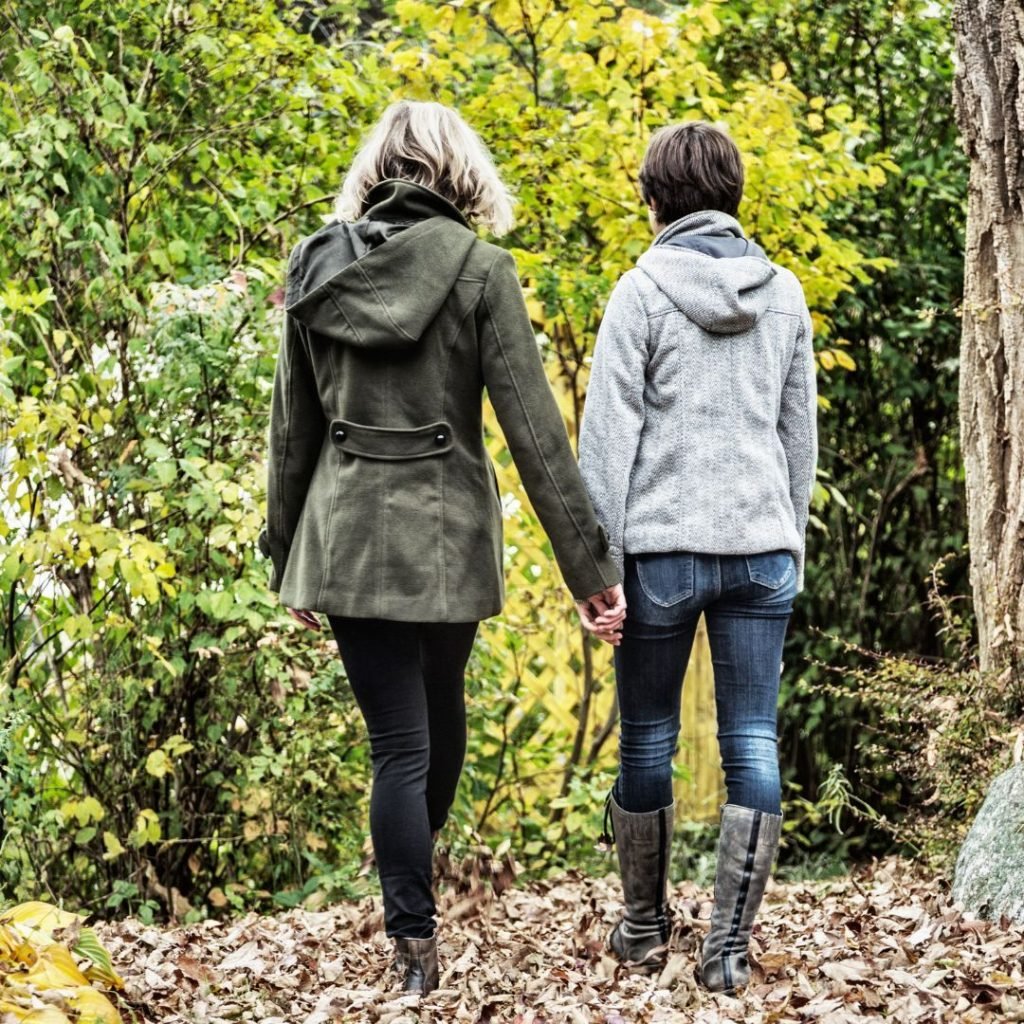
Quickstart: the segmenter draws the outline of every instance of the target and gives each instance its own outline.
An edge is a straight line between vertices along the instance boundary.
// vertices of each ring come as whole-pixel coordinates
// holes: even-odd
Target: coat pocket
[[[454,444],[451,426],[443,421],[414,428],[373,426],[335,418],[330,425],[330,436],[334,446],[349,454],[361,457],[382,460],[406,460],[440,455],[450,451]]]

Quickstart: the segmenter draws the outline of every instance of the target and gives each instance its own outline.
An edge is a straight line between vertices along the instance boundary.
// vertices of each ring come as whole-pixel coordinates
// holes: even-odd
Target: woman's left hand
[[[316,613],[313,611],[288,608],[287,611],[296,621],[310,629],[318,630],[322,629],[322,625]]]

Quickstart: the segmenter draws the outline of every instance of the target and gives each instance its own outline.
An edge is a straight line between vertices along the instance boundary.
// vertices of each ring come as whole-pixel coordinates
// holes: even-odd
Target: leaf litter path
[[[301,910],[161,929],[130,920],[98,928],[126,982],[126,1018],[149,1022],[208,1024],[244,1021],[272,1024],[471,1022],[503,1024],[603,1024],[742,1021],[758,1024],[877,1022],[1024,1022],[1024,929],[976,921],[953,906],[945,884],[891,858],[835,881],[769,885],[752,946],[755,969],[751,984],[739,999],[703,992],[694,980],[694,953],[711,909],[710,894],[684,882],[675,889],[673,953],[660,977],[630,974],[604,953],[604,939],[620,905],[618,880],[575,874],[497,892],[479,882],[450,888],[441,898],[441,989],[424,999],[388,991],[392,947],[380,931],[379,901],[369,899],[314,912]]]

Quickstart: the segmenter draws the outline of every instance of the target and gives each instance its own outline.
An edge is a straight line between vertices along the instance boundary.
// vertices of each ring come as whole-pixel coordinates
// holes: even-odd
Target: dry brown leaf
[[[862,960],[850,959],[822,964],[820,968],[821,972],[833,980],[843,982],[861,982],[869,980],[876,972],[869,964]]]

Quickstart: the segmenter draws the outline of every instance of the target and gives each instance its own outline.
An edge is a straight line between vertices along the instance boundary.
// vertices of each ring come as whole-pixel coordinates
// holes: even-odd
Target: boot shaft
[[[396,937],[394,941],[396,953],[396,967],[401,978],[403,991],[426,994],[437,988],[439,976],[436,937],[416,939],[412,938]]]
[[[610,794],[609,799],[615,844],[618,857],[625,901],[629,905],[647,908],[658,904],[664,906],[668,877],[674,818],[674,804],[653,811],[636,813],[624,810]]]
[[[703,943],[701,976],[706,986],[715,991],[731,991],[750,980],[747,950],[750,936],[780,841],[782,816],[730,804],[722,808],[715,887],[715,901],[708,934]]]
[[[644,961],[652,951],[665,944],[669,937],[667,890],[674,817],[674,805],[647,812],[636,813],[625,811],[610,794],[608,804],[619,863],[624,897],[624,916],[609,938],[612,948],[622,959],[637,962]]]

